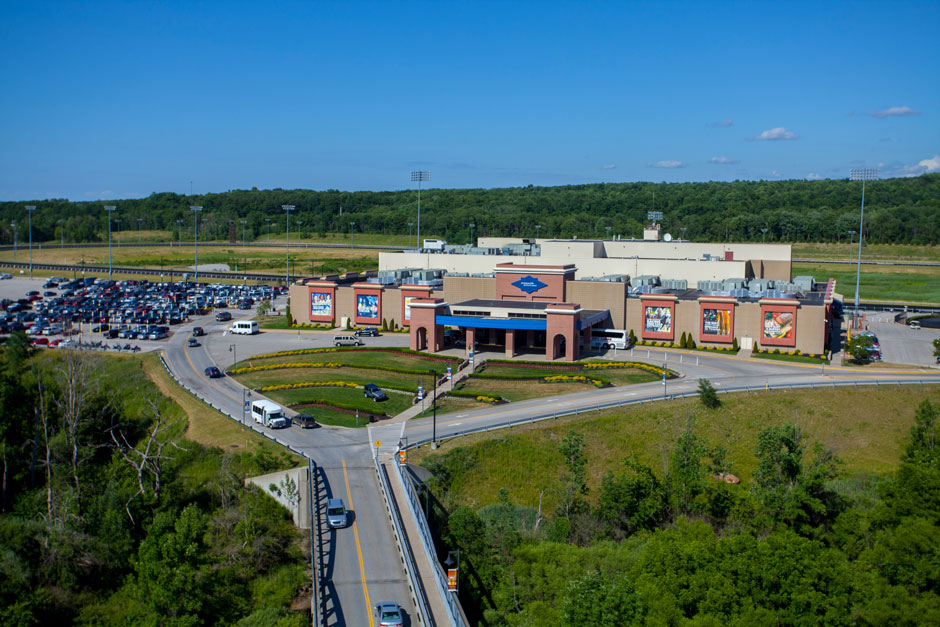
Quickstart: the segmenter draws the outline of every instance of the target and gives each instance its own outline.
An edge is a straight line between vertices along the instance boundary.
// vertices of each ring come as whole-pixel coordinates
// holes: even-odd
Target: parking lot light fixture
[[[290,212],[296,209],[295,205],[282,205],[282,209],[286,212],[287,219],[286,220],[286,285],[290,286],[290,273],[289,250],[289,226]]]
[[[116,210],[116,206],[105,206],[104,209],[106,210],[108,217],[108,239],[109,261],[109,279],[113,279],[112,251],[111,242],[112,244],[111,227],[111,220],[112,212]]]
[[[190,206],[190,208],[194,213],[194,262],[195,282],[198,283],[198,214],[204,208],[201,206]]]
[[[11,226],[14,230],[14,253],[13,260],[16,261],[17,247],[17,238],[18,234],[17,229],[17,223],[15,220],[11,222]]]
[[[31,228],[31,218],[32,212],[36,210],[37,206],[25,206],[28,214],[29,244],[29,262],[30,278],[33,278],[32,251]]]
[[[229,352],[233,352],[233,370],[237,362],[237,345],[235,344],[230,344],[229,348]]]
[[[860,169],[850,169],[850,180],[862,180],[861,210],[860,219],[858,254],[856,288],[855,293],[854,305],[856,318],[858,317],[859,307],[860,271],[862,241],[863,237],[864,207],[865,180],[876,180],[879,175],[878,169],[862,168]]]
[[[417,218],[416,247],[420,247],[421,240],[420,239],[420,228],[421,206],[421,182],[426,182],[430,180],[430,171],[413,171],[411,174],[411,182],[418,182],[418,207]]]

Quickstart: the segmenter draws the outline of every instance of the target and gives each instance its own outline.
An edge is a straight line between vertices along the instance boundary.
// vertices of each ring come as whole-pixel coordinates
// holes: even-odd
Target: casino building
[[[408,327],[411,349],[435,352],[445,348],[445,329],[459,329],[468,350],[502,351],[507,356],[541,353],[548,359],[575,360],[591,349],[594,329],[620,329],[633,332],[638,340],[676,344],[683,334],[692,337],[698,346],[730,346],[736,339],[741,348],[779,348],[782,352],[823,353],[828,349],[833,318],[840,313],[834,280],[818,284],[810,277],[798,277],[790,282],[790,245],[712,244],[658,240],[658,230],[654,239],[601,241],[480,239],[477,247],[450,247],[436,252],[414,251],[380,254],[379,271],[299,279],[290,289],[292,315],[298,324]]]

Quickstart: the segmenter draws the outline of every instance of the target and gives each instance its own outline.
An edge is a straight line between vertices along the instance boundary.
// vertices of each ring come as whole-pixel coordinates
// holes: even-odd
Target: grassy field
[[[466,379],[455,387],[458,391],[481,395],[497,397],[509,401],[514,402],[536,398],[576,393],[597,389],[593,384],[576,382],[560,383],[539,383],[536,381],[524,380]]]
[[[861,299],[867,301],[873,300],[880,301],[922,303],[940,303],[940,267],[882,266],[863,266],[860,278],[860,291]],[[836,264],[802,264],[794,263],[792,270],[793,276],[807,275],[814,276],[817,281],[823,282],[830,278],[837,279],[836,291],[844,295],[847,300],[854,300],[856,275],[856,268],[850,265]]]
[[[584,434],[588,464],[589,499],[597,499],[601,479],[607,471],[621,468],[622,460],[633,455],[662,475],[675,440],[690,419],[694,421],[695,431],[712,445],[720,441],[730,448],[731,472],[741,477],[743,488],[748,485],[757,462],[753,452],[758,432],[765,427],[791,421],[801,426],[810,438],[834,450],[843,462],[844,472],[849,476],[890,472],[897,464],[917,406],[926,397],[937,403],[940,386],[886,387],[813,391],[774,391],[722,396],[723,407],[708,411],[695,399],[684,399],[565,418],[506,430],[463,437],[443,443],[438,453],[425,446],[409,454],[409,460],[419,464],[426,458],[461,446],[471,450],[476,460],[453,485],[459,502],[475,507],[496,503],[500,487],[508,487],[513,502],[537,507],[541,491],[549,502],[542,507],[554,508],[565,464],[557,446],[571,429]]]
[[[940,249],[934,246],[897,245],[881,244],[863,244],[862,249],[863,260],[874,261],[891,261],[940,262]],[[810,259],[853,260],[857,258],[858,249],[857,241],[850,245],[848,241],[838,244],[814,243],[799,243],[792,246],[793,258]]]

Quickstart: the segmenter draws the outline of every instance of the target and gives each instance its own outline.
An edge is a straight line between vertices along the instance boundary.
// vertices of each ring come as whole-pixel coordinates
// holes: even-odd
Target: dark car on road
[[[371,398],[375,402],[388,400],[388,398],[385,392],[378,386],[374,384],[368,384],[364,386],[364,397]]]
[[[355,335],[359,337],[377,337],[380,335],[379,330],[375,327],[367,327],[355,331]]]
[[[195,337],[200,337],[205,335],[205,331],[204,330],[201,326],[197,326],[193,328],[192,332],[192,336]]]
[[[222,373],[218,367],[214,366],[210,366],[205,369],[205,376],[212,378],[222,378]]]
[[[316,422],[314,417],[308,414],[299,414],[293,418],[293,422],[301,427],[305,429],[314,428],[316,427]]]
[[[228,321],[232,319],[232,314],[226,311],[222,311],[217,313],[215,317],[216,321],[221,322]]]
[[[197,338],[192,336],[188,339],[187,343],[189,347],[197,347],[199,346],[199,342]]]

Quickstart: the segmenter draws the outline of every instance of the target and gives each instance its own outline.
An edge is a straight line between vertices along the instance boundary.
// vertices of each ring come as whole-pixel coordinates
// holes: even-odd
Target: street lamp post
[[[265,218],[265,220],[267,224],[269,235],[268,240],[270,244],[271,234],[271,219],[269,218]]]
[[[14,253],[13,260],[16,261],[17,247],[17,238],[18,234],[17,227],[17,223],[15,220],[11,222],[11,225],[14,230]]]
[[[687,229],[687,227],[680,227],[681,234],[681,238],[684,242],[685,238],[685,232]]]
[[[540,235],[540,231],[542,227],[540,224],[536,224],[535,227],[537,234],[536,240],[537,239],[538,239]],[[611,227],[608,227],[608,231],[609,233],[609,228]]]
[[[33,278],[32,253],[31,226],[31,218],[32,212],[36,210],[37,206],[25,206],[28,213],[29,244],[29,256],[30,274],[30,278]]]
[[[354,241],[354,228],[356,224],[356,222],[350,222],[351,246],[351,248],[355,248]]]
[[[765,238],[766,232],[769,230],[766,228],[761,228],[762,236],[762,244],[765,243]]]
[[[412,228],[414,224],[415,223],[410,222],[408,223],[409,229],[409,239],[408,246],[411,247],[412,239]]]
[[[108,247],[109,251],[109,279],[113,279],[113,274],[111,236],[111,218],[112,212],[116,210],[116,206],[104,206],[105,210],[107,211],[108,219],[108,227],[109,243]]]
[[[857,232],[853,230],[849,230],[848,232],[850,235],[850,249],[854,241],[854,236],[856,233]]]
[[[425,182],[430,180],[430,171],[413,171],[411,174],[411,182],[418,182],[418,205],[417,228],[416,247],[419,247],[421,242],[420,238],[421,194],[421,182]]]
[[[61,243],[60,247],[64,249],[64,219],[61,219],[57,221],[60,226],[60,231]]]
[[[282,209],[286,212],[287,217],[286,224],[286,261],[287,265],[286,272],[286,284],[290,286],[290,276],[289,269],[290,271],[289,258],[289,222],[290,212],[296,209],[295,205],[282,205]]]
[[[114,220],[117,223],[118,227],[118,247],[122,246],[121,245],[121,227],[122,219],[119,218]]]
[[[859,304],[860,272],[861,252],[863,235],[864,205],[865,181],[878,179],[878,169],[873,169],[863,168],[861,169],[854,169],[850,170],[850,180],[862,180],[861,211],[860,220],[858,254],[856,286],[854,304],[856,317],[858,316]]]
[[[190,208],[194,214],[194,266],[195,282],[198,283],[198,214],[204,208],[201,206],[190,206]]]
[[[475,226],[476,226],[474,222],[469,223],[470,233],[470,244],[471,246],[475,246],[475,241],[473,237],[473,233]]]
[[[430,372],[432,376],[433,380],[432,405],[432,449],[436,449],[439,447],[436,435],[436,394],[437,374],[435,369],[431,369]]]
[[[139,218],[137,219],[138,225],[138,242],[141,243],[141,227],[143,220],[143,218]]]

